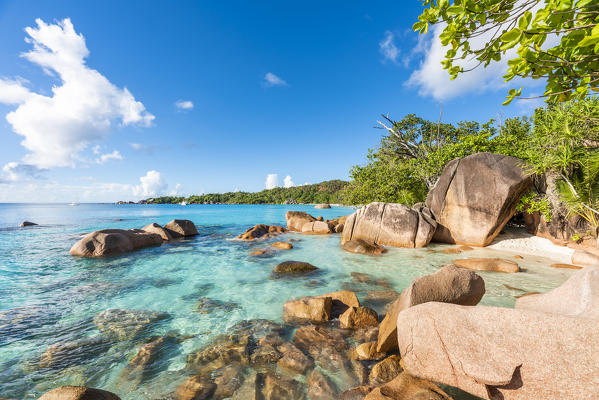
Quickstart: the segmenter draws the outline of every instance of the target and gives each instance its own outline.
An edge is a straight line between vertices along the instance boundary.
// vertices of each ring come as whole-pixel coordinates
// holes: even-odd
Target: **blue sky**
[[[334,178],[347,179],[350,166],[364,162],[367,149],[377,145],[382,131],[373,128],[382,112],[398,119],[409,113],[437,120],[441,103],[444,121],[499,119],[529,113],[535,104],[521,103],[503,107],[506,86],[501,83],[502,64],[450,82],[438,62],[443,51],[432,33],[421,39],[410,29],[422,8],[420,0],[397,2],[286,2],[0,1],[0,201],[111,201],[174,193],[185,194],[264,189],[268,174],[277,174],[277,183],[314,183]]]

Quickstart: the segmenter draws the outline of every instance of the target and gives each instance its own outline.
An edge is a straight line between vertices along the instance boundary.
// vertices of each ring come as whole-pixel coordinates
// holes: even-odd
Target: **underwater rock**
[[[225,302],[220,300],[214,299],[207,297],[203,297],[198,300],[195,311],[203,314],[207,314],[218,311],[229,312],[235,309],[241,308],[239,304],[232,302]]]
[[[250,334],[232,334],[228,335],[220,335],[215,341],[210,343],[201,349],[187,355],[186,365],[188,369],[199,371],[212,371],[223,367],[232,363],[237,363],[248,364],[250,355]]]
[[[376,350],[377,344],[376,340],[368,342],[362,343],[351,350],[350,354],[350,358],[361,361],[382,360],[387,355],[383,352],[379,352]]]
[[[99,313],[94,317],[93,322],[100,331],[110,337],[119,340],[128,340],[133,338],[153,324],[159,321],[166,319],[170,317],[169,313],[147,310],[110,309]]]
[[[50,391],[41,396],[38,400],[121,400],[118,396],[113,393],[107,391],[81,386],[61,386]]]
[[[467,259],[462,259],[454,260],[453,263],[458,267],[482,271],[487,271],[509,273],[519,272],[520,268],[516,262],[510,260],[498,258],[469,258]]]
[[[410,375],[404,371],[398,375],[391,381],[371,391],[363,400],[413,400],[417,399],[426,400],[451,400],[453,399],[437,386],[431,382]]]
[[[216,385],[216,389],[212,395],[212,399],[219,400],[231,397],[239,387],[243,384],[245,368],[239,364],[230,364],[219,370],[214,373],[214,382]]]
[[[363,400],[367,394],[371,392],[374,388],[368,385],[360,386],[344,391],[340,394],[339,400]]]
[[[330,297],[332,300],[332,309],[331,318],[338,318],[342,314],[350,307],[359,307],[360,304],[355,292],[347,290],[343,290],[341,291],[337,291],[318,296],[316,297]]]
[[[335,384],[328,377],[318,370],[313,370],[307,377],[306,381],[306,385],[308,389],[308,396],[310,400],[338,400],[338,390]]]
[[[305,375],[308,370],[314,368],[314,361],[306,355],[295,346],[289,342],[285,342],[277,347],[278,351],[283,355],[277,363],[279,367],[286,369],[299,374]]]
[[[100,355],[105,352],[110,348],[111,344],[110,340],[104,336],[94,336],[96,337],[84,338],[64,342],[60,342],[50,346],[40,355],[38,363],[39,367],[44,368],[62,369],[71,366],[88,363],[91,359]]]
[[[209,376],[203,375],[196,375],[188,378],[176,389],[175,396],[176,400],[202,400],[211,398],[217,387],[215,383],[211,380]]]
[[[272,244],[272,246],[278,249],[283,250],[289,250],[293,248],[293,246],[291,243],[287,242],[282,242],[276,242]]]
[[[276,274],[302,274],[312,272],[318,269],[318,268],[306,262],[294,261],[286,261],[277,265],[272,271]]]

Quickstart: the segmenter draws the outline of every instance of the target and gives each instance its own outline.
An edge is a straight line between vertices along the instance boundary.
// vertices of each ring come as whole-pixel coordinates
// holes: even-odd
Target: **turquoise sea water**
[[[186,355],[239,321],[255,318],[264,318],[282,322],[282,305],[288,298],[321,294],[350,287],[356,290],[363,301],[371,290],[388,290],[375,284],[355,285],[349,273],[356,271],[370,274],[385,281],[399,293],[416,277],[434,272],[442,265],[456,258],[483,256],[513,257],[515,253],[486,249],[459,254],[445,254],[437,251],[447,246],[432,245],[427,249],[390,249],[389,253],[378,257],[354,255],[341,251],[338,235],[320,236],[288,234],[281,239],[296,239],[293,250],[276,252],[270,257],[259,258],[247,256],[253,249],[262,248],[272,241],[248,243],[230,240],[251,226],[260,223],[285,225],[286,210],[301,210],[328,219],[351,213],[352,209],[336,207],[318,211],[310,206],[188,205],[122,205],[104,204],[58,205],[0,204],[0,398],[33,399],[53,387],[66,384],[86,385],[114,391],[125,400],[155,399],[175,389],[186,375],[183,370]],[[175,218],[191,219],[198,226],[199,236],[120,256],[100,259],[84,259],[68,255],[69,248],[84,234],[97,229],[112,228],[140,228],[152,222],[164,224]],[[169,313],[171,317],[157,324],[140,339],[97,348],[88,345],[51,368],[40,368],[37,363],[41,354],[51,345],[93,338],[100,335],[91,319],[100,312],[113,308],[153,310]],[[561,284],[574,272],[548,267],[553,261],[539,255],[517,260],[524,272],[516,274],[481,273],[486,283],[487,291],[482,304],[513,307],[515,296],[528,291],[545,292]],[[142,384],[124,387],[119,374],[146,338],[175,331],[188,339],[170,347],[157,363],[157,371]],[[274,265],[286,260],[308,261],[318,267],[321,273],[299,279],[271,279],[271,272]],[[195,312],[198,300],[205,297],[223,302],[210,313]],[[39,227],[17,228],[22,220],[37,222]],[[380,304],[371,304],[381,310]]]

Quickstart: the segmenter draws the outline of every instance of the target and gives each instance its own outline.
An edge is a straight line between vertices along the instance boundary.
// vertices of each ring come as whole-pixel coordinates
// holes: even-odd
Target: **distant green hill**
[[[165,196],[147,199],[141,202],[151,204],[172,204],[184,201],[190,204],[274,204],[294,204],[317,203],[343,203],[342,198],[342,190],[350,183],[342,180],[332,180],[314,184],[284,188],[279,187],[273,189],[250,193],[251,192],[238,192],[218,193],[199,195],[194,195],[187,197]]]

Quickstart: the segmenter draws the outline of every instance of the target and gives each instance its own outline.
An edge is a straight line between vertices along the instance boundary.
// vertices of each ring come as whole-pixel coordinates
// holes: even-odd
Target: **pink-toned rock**
[[[394,379],[378,388],[371,391],[363,400],[452,400],[451,397],[433,383],[410,375],[405,371],[397,375]]]
[[[436,222],[426,207],[414,209],[402,204],[373,202],[363,207],[347,218],[342,234],[342,245],[354,239],[362,239],[380,245],[385,245],[397,247],[406,247],[410,248],[426,246],[432,237],[436,227]]]
[[[397,321],[399,346],[403,367],[411,374],[421,378],[453,386],[483,398],[511,400],[520,399],[594,399],[599,391],[599,353],[594,350],[599,338],[597,320],[528,310],[478,306],[469,307],[432,302],[412,307],[400,313]]]
[[[400,364],[400,357],[396,355],[392,355],[379,362],[373,366],[369,375],[369,383],[374,386],[376,386],[387,383],[393,379],[402,372],[402,368]]]
[[[335,226],[331,223],[326,222],[322,221],[316,221],[310,222],[304,224],[301,229],[301,232],[305,234],[330,234],[335,232]]]
[[[515,309],[531,310],[583,318],[590,318],[599,320],[599,267],[591,266],[583,269],[575,273],[562,285],[544,294],[529,295],[524,297],[519,298],[516,302]]]
[[[461,159],[456,159],[448,163],[433,189],[428,194],[426,203],[437,220],[438,226],[434,234],[433,241],[480,246],[489,245],[513,215],[518,201],[531,185],[531,179],[523,167],[523,161],[513,157],[489,153],[477,153]]]
[[[150,233],[154,233],[160,235],[164,241],[168,241],[172,239],[172,237],[168,231],[157,223],[152,223],[142,228],[141,230]]]
[[[599,255],[589,252],[582,250],[575,250],[572,256],[571,261],[573,264],[585,266],[595,265],[599,265]]]
[[[331,297],[304,297],[297,300],[291,300],[286,302],[283,307],[283,318],[286,323],[304,323],[308,322],[315,323],[321,323],[327,321],[331,318],[332,305],[332,301]]]
[[[416,279],[409,286],[392,305],[379,327],[377,346],[377,352],[389,352],[397,349],[397,317],[400,312],[416,305],[432,301],[466,305],[477,305],[485,293],[485,285],[483,279],[474,272],[459,268],[453,265],[447,265],[433,274],[424,276]]]
[[[106,229],[93,232],[85,236],[71,247],[70,254],[77,256],[96,257],[121,254],[129,252],[143,248],[162,244],[163,240],[161,236],[154,233],[150,233],[137,229],[133,230],[111,229]]]
[[[509,273],[514,273],[520,271],[519,265],[515,262],[510,260],[498,258],[469,258],[467,259],[459,259],[452,262],[458,267],[482,271],[487,271]]]
[[[380,360],[384,358],[386,354],[382,352],[377,352],[376,349],[377,342],[375,341],[368,342],[362,343],[354,348],[350,353],[350,358],[361,361]]]
[[[38,400],[121,400],[118,396],[110,392],[98,389],[90,388],[82,386],[61,386],[50,391],[41,396]]]
[[[291,231],[301,232],[303,225],[307,223],[316,221],[316,218],[309,214],[305,212],[301,211],[287,211],[285,216],[287,224],[287,228]]]

